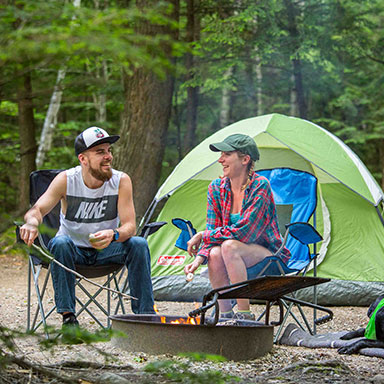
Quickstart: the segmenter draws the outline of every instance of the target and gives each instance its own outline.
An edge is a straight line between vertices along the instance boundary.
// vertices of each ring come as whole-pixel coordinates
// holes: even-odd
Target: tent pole
[[[384,227],[384,219],[380,210],[378,206],[379,206],[380,202],[381,204],[382,202],[381,200],[378,205],[375,206],[377,212],[382,224],[383,224]]]
[[[316,243],[314,243],[314,247],[313,249],[315,257],[314,258],[314,277],[318,276],[317,275],[317,259],[316,255],[317,251]],[[315,320],[317,317],[317,311],[315,307],[313,310],[313,331],[315,336],[317,332]],[[313,286],[314,304],[317,305],[317,289],[316,285]],[[313,220],[314,228],[316,228],[316,208],[315,210]]]
[[[142,219],[139,226],[140,228],[145,226],[149,221],[152,216],[155,209],[157,205],[160,200],[158,202],[155,197],[149,206]]]

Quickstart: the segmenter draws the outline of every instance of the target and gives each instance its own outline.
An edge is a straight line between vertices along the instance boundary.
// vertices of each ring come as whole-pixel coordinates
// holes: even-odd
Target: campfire
[[[186,318],[181,317],[176,319],[167,318],[167,316],[160,315],[157,307],[155,303],[154,305],[154,309],[157,315],[159,315],[161,323],[166,324],[182,324],[199,325],[200,323],[200,318],[198,317],[194,318],[189,316]],[[196,307],[197,303],[195,303]]]
[[[117,335],[113,337],[113,344],[130,352],[141,352],[153,354],[157,354],[201,353],[216,354],[221,355],[231,360],[249,360],[266,354],[273,348],[273,326],[268,325],[246,326],[225,325],[221,326],[207,326],[200,323],[200,318],[183,317],[172,315],[142,314],[111,315],[113,329],[125,333],[125,337]]]

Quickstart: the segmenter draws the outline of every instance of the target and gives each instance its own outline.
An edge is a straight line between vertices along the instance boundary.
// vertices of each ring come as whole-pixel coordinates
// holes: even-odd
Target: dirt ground
[[[191,372],[202,372],[208,369],[214,369],[222,374],[239,376],[243,383],[257,382],[274,383],[300,382],[313,383],[384,383],[384,368],[383,359],[358,355],[349,356],[339,355],[335,349],[312,349],[275,345],[270,353],[261,358],[243,362],[230,361],[221,363],[205,362],[188,363]],[[97,369],[87,370],[82,375],[88,379],[79,382],[171,382],[167,379],[143,374],[143,368],[150,362],[162,361],[172,358],[182,363],[182,358],[169,355],[155,356],[140,352],[130,353],[121,349],[110,343],[98,343],[93,347],[81,345],[55,347],[54,352],[41,350],[34,338],[24,338],[17,341],[18,348],[15,354],[26,357],[30,361],[45,365],[63,366],[65,362],[82,361],[100,363]],[[27,291],[27,260],[21,255],[0,254],[1,275],[0,292],[0,325],[13,329],[24,330],[26,325]],[[333,307],[334,319],[318,327],[318,333],[324,333],[355,329],[367,325],[366,307]],[[165,302],[156,302],[159,313],[163,314],[184,316],[195,307],[193,303]],[[82,326],[91,331],[98,329],[98,325],[85,313],[78,318]],[[106,369],[104,358],[97,349],[110,354],[114,358],[113,369]],[[61,316],[54,313],[50,317],[49,324],[57,327],[61,326]],[[45,301],[53,304],[53,292],[50,284]],[[262,307],[254,304],[251,309],[255,313],[260,313]],[[0,377],[0,383],[17,381],[3,381]],[[206,382],[219,382],[207,380]]]

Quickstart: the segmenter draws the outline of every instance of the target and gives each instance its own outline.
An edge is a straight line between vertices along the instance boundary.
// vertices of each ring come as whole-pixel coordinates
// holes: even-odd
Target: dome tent
[[[333,300],[332,297],[342,300],[343,292],[347,289],[344,282],[353,282],[352,291],[348,291],[348,299],[356,293],[364,295],[360,282],[379,282],[383,281],[384,261],[384,245],[383,192],[365,166],[352,150],[335,136],[320,126],[302,119],[275,114],[271,114],[239,121],[216,132],[194,148],[178,165],[159,189],[147,213],[145,220],[171,221],[175,216],[190,220],[198,231],[205,228],[206,195],[209,182],[220,175],[221,167],[217,161],[218,154],[209,150],[209,144],[221,141],[230,134],[239,133],[247,134],[255,139],[260,151],[260,161],[256,163],[255,170],[287,167],[308,172],[316,176],[318,180],[318,201],[315,226],[325,239],[316,250],[319,252],[317,276],[330,278],[341,284],[330,284],[319,287],[320,301],[330,304],[344,304]],[[204,286],[208,279],[196,278],[191,284],[185,284],[183,266],[191,261],[187,253],[178,249],[174,245],[179,234],[178,228],[169,225],[162,230],[152,235],[149,239],[152,262],[152,274],[156,299],[177,300],[197,300],[211,288]],[[167,199],[157,218],[150,218],[155,208],[163,199]],[[359,298],[355,298],[354,304],[362,304]]]

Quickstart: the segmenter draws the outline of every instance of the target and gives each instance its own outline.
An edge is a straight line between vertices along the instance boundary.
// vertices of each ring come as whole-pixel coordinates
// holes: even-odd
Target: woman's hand
[[[200,256],[197,256],[193,262],[185,266],[184,271],[184,272],[187,276],[189,273],[195,274],[194,273],[199,266],[201,265],[204,260],[204,257]]]
[[[196,255],[199,248],[200,244],[202,240],[202,232],[197,232],[187,243],[187,251],[190,256],[194,256]]]

